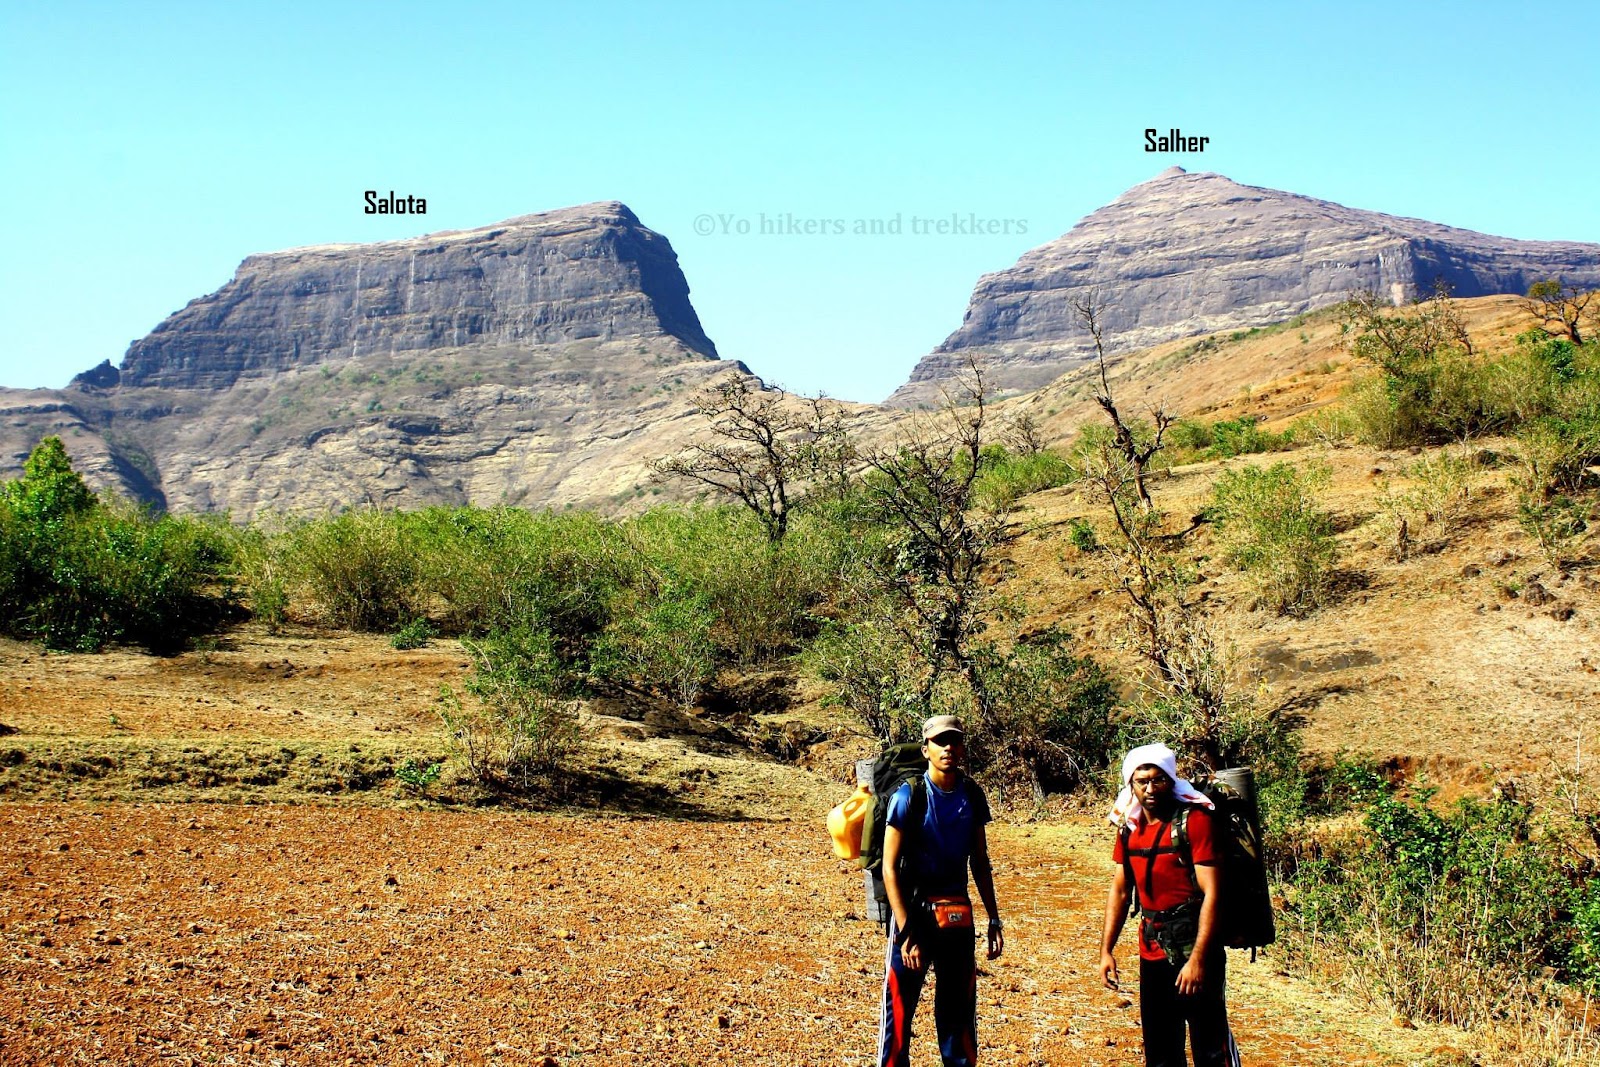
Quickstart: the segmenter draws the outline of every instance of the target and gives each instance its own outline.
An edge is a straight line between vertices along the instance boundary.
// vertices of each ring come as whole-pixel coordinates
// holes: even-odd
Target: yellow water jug
[[[849,860],[860,858],[863,826],[871,810],[873,797],[868,787],[860,784],[852,796],[831,810],[827,819],[827,826],[833,841],[833,848],[837,858]]]

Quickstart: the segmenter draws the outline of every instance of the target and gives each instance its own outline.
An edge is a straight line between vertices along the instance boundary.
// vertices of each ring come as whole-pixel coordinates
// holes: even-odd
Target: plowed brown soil
[[[859,917],[860,876],[825,852],[818,827],[798,822],[728,822],[342,807],[20,803],[0,806],[0,1063],[300,1064],[378,1063],[741,1064],[869,1064],[882,964],[882,936]],[[1043,830],[996,826],[994,850],[1009,947],[980,977],[980,1030],[986,1064],[1138,1064],[1137,1010],[1093,975],[1106,865],[1102,830],[1083,823]],[[1235,1029],[1252,1065],[1421,1063],[1440,1038],[1396,1029],[1278,975],[1271,960],[1232,955]],[[922,1020],[914,1064],[937,1063],[929,1021]]]

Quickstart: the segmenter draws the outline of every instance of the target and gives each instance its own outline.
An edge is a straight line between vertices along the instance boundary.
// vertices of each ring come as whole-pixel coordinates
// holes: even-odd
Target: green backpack
[[[913,781],[912,825],[919,825],[926,802],[926,792],[919,787],[928,766],[919,741],[888,745],[873,762],[871,787],[872,799],[863,823],[861,853],[857,863],[868,872],[868,918],[884,921],[887,914],[887,895],[882,876],[883,845],[889,801],[901,783]]]
[[[1254,801],[1228,784],[1208,778],[1196,778],[1191,784],[1213,802],[1212,818],[1214,846],[1217,852],[1223,888],[1219,905],[1219,941],[1225,947],[1254,950],[1275,942],[1275,923],[1258,814]],[[1188,819],[1196,804],[1180,804],[1172,825],[1172,844],[1148,851],[1175,851],[1195,891],[1199,891],[1188,833]],[[1129,863],[1128,829],[1122,828],[1124,863]],[[1131,910],[1138,911],[1138,894],[1132,892]],[[1132,867],[1127,865],[1130,890],[1133,886]]]

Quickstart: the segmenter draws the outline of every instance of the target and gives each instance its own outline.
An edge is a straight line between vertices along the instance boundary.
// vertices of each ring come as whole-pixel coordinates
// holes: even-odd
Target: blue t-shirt
[[[975,831],[991,820],[987,802],[980,788],[962,776],[953,791],[945,792],[934,785],[926,773],[923,780],[928,801],[926,814],[909,859],[911,876],[922,890],[929,895],[958,895],[967,893],[968,868]],[[910,804],[912,783],[908,781],[900,786],[891,797],[885,821],[904,834]]]

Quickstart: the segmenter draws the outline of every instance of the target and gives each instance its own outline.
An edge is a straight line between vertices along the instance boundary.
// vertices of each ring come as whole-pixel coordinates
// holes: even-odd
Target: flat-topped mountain
[[[414,507],[437,503],[609,504],[649,485],[649,463],[700,429],[692,415],[696,391],[710,378],[742,367],[720,361],[689,300],[689,289],[670,244],[620,203],[606,202],[516,218],[492,226],[374,244],[317,246],[248,257],[228,285],[187,305],[130,347],[120,369],[104,363],[61,390],[0,390],[0,473],[14,472],[41,435],[57,433],[94,484],[184,511],[225,510],[242,519],[266,510],[302,512],[367,503]]]
[[[220,389],[244,377],[342,358],[485,345],[539,346],[586,340],[672,338],[689,351],[714,359],[716,352],[689,300],[689,289],[670,244],[619,202],[603,202],[511,219],[492,226],[379,243],[323,245],[247,257],[227,286],[189,303],[131,346],[120,369],[126,385]]]
[[[1600,244],[1513,240],[1418,220],[1365,211],[1295,194],[1241,185],[1217,173],[1190,174],[1175,166],[1085,217],[1064,236],[1024,254],[1013,267],[980,278],[960,327],[922,361],[887,403],[908,406],[931,402],[973,354],[983,358],[997,387],[1009,391],[1038,389],[1092,356],[1092,348],[1073,311],[1072,298],[1096,287],[1111,303],[1104,317],[1107,350],[1126,351],[1212,331],[1265,325],[1338,302],[1355,289],[1373,289],[1399,303],[1426,294],[1442,278],[1459,297],[1525,292],[1534,281],[1556,276],[1586,287],[1600,286]]]

